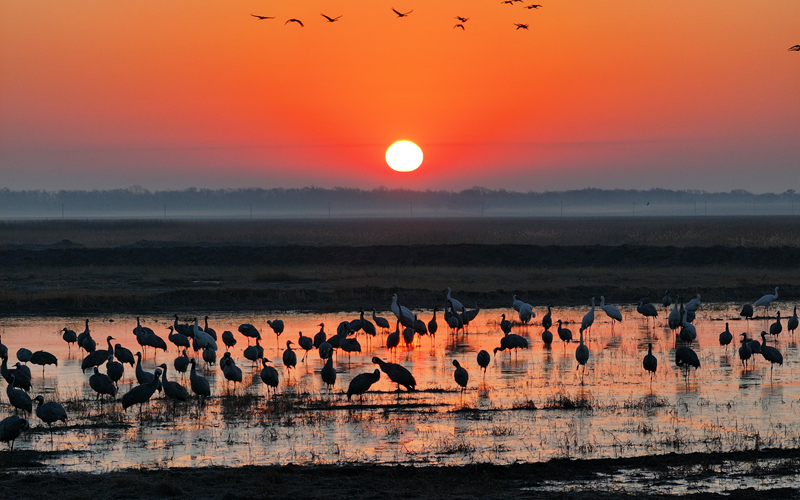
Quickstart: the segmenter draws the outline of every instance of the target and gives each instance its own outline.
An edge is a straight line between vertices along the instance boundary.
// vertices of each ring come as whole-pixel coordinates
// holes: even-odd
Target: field
[[[448,285],[459,296],[477,297],[481,307],[509,307],[514,293],[538,307],[587,305],[589,297],[603,294],[616,304],[632,304],[649,292],[656,302],[666,291],[690,297],[699,292],[707,302],[748,302],[778,287],[788,300],[800,295],[800,217],[674,219],[424,219],[228,221],[69,221],[7,222],[0,225],[0,313],[6,316],[73,316],[105,314],[196,314],[200,311],[353,311],[378,304],[386,310],[392,293],[399,293],[411,308],[442,302]],[[687,490],[705,498],[800,498],[800,485],[792,482],[800,470],[796,448],[720,453],[673,454],[633,459],[553,460],[543,463],[498,466],[479,464],[454,467],[376,466],[371,465],[222,467],[180,469],[103,471],[99,473],[35,473],[38,463],[48,461],[31,450],[0,459],[0,490],[6,497],[112,498],[384,498],[388,496],[421,498],[635,498],[672,496],[629,489],[615,481],[633,467],[655,486],[675,478],[718,481],[724,494]]]
[[[707,301],[748,301],[779,286],[786,296],[800,295],[800,217],[671,219],[437,219],[162,221],[69,221],[9,222],[0,225],[1,280],[0,313],[78,315],[108,312],[178,312],[200,310],[255,311],[266,310],[355,311],[380,297],[387,299],[398,292],[409,305],[436,302],[445,287],[477,297],[482,307],[506,307],[514,293],[535,305],[584,305],[590,296],[602,294],[618,303],[634,303],[649,292],[657,300],[667,289],[688,297],[700,292]]]

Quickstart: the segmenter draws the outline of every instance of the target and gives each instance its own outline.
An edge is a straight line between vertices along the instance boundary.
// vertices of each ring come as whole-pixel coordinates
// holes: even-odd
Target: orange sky
[[[498,0],[289,0],[164,2],[144,0],[59,2],[0,0],[0,189],[114,188],[138,184],[150,189],[201,187],[387,186],[420,189],[461,189],[477,185],[525,191],[601,187],[776,191],[800,187],[800,53],[786,50],[800,41],[800,1],[743,2],[739,1],[543,0],[541,9],[527,10],[522,2],[509,7]],[[422,167],[412,174],[390,172],[382,153],[399,138],[417,142],[426,154]],[[454,29],[456,15],[469,17],[464,30]],[[414,13],[400,20],[392,13],[392,7]],[[284,23],[289,17],[303,20],[305,27]],[[329,24],[319,13],[343,17]],[[249,14],[277,16],[259,22]],[[529,23],[529,31],[514,29],[519,22]]]

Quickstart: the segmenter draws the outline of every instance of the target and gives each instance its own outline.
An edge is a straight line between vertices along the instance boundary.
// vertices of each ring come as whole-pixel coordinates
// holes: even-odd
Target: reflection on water
[[[784,332],[773,345],[783,352],[785,362],[770,374],[770,364],[759,355],[745,372],[734,345],[720,348],[717,339],[728,321],[735,335],[749,326],[738,319],[738,307],[731,304],[704,305],[698,313],[696,350],[702,363],[699,370],[684,371],[674,365],[675,337],[666,326],[666,311],[650,327],[633,307],[621,307],[625,320],[613,326],[598,308],[595,324],[585,337],[591,354],[584,373],[576,368],[575,343],[565,344],[556,336],[550,349],[543,346],[538,316],[530,327],[515,326],[513,332],[528,338],[530,350],[496,352],[484,374],[475,360],[480,349],[491,352],[500,344],[499,318],[510,310],[483,310],[465,333],[452,334],[441,326],[437,337],[426,336],[391,353],[385,348],[386,331],[370,339],[359,333],[363,353],[335,353],[336,385],[329,391],[319,376],[323,364],[315,349],[291,371],[284,368],[281,356],[287,339],[297,343],[299,330],[312,337],[321,321],[330,336],[341,321],[357,318],[357,314],[272,314],[255,317],[209,313],[211,326],[218,332],[233,330],[239,342],[230,351],[243,373],[243,382],[235,387],[226,381],[218,367],[199,362],[198,368],[210,382],[213,396],[206,402],[173,403],[157,393],[148,405],[123,411],[119,402],[99,401],[87,383],[92,370],[81,371],[82,352],[67,348],[60,335],[64,326],[83,332],[83,318],[5,318],[0,325],[0,334],[14,364],[18,348],[50,351],[59,358],[59,366],[32,367],[33,394],[63,403],[69,415],[68,425],[56,424],[51,433],[37,417],[31,417],[32,429],[17,440],[15,447],[46,452],[47,466],[71,470],[105,470],[129,467],[353,462],[455,464],[486,462],[544,461],[554,457],[588,458],[630,456],[667,452],[720,451],[799,445],[800,423],[795,406],[800,398],[796,342]],[[417,381],[417,392],[398,391],[385,374],[362,399],[346,400],[347,385],[357,374],[373,370],[372,355],[399,363],[410,369]],[[262,333],[265,355],[279,371],[281,385],[271,394],[258,376],[262,367],[242,357],[248,340],[236,331],[240,323],[253,323]],[[90,318],[91,331],[100,348],[107,334],[135,352],[140,349],[133,334],[135,317]],[[178,350],[171,346],[170,352],[146,352],[144,367],[151,371],[160,363],[167,363],[169,378],[188,386],[188,375],[182,376],[171,367]],[[554,309],[553,315],[576,333],[586,308]],[[142,323],[166,339],[171,316],[142,318]],[[468,390],[462,394],[454,380],[453,359],[470,371]],[[651,342],[659,367],[652,381],[641,362]],[[278,339],[265,320],[281,316],[287,328]],[[120,396],[135,384],[134,370],[126,365]],[[751,320],[750,330],[758,335],[773,319]],[[6,397],[2,396],[4,415],[14,413]]]

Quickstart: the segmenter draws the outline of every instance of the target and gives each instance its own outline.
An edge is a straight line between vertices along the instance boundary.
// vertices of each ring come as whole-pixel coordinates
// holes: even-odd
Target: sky
[[[498,0],[82,0],[78,1],[0,0],[0,189],[114,189],[138,185],[150,190],[197,188],[351,187],[461,190],[475,186],[516,191],[548,191],[584,188],[746,190],[756,193],[800,190],[800,53],[787,50],[800,42],[800,3],[796,0],[742,1],[736,0],[543,0],[539,9],[526,9],[527,0],[507,5]],[[412,140],[424,150],[423,166],[411,173],[396,173],[386,166],[384,151],[396,140]],[[321,14],[343,17],[330,24]],[[469,17],[461,30],[455,16]],[[392,8],[412,14],[399,19]],[[251,14],[276,17],[261,21]]]

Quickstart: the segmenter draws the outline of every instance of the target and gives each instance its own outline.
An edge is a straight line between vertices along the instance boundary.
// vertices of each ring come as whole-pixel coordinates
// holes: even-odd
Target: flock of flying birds
[[[454,16],[459,22],[453,26],[454,29],[459,28],[465,31],[465,24],[470,18],[461,16]],[[398,18],[403,18],[409,16],[413,11],[413,9],[407,12],[401,12],[393,8],[391,9]],[[327,22],[332,23],[337,21],[343,16],[341,15],[334,17],[329,16],[324,13],[320,15],[325,18]],[[306,26],[301,20],[294,18],[290,18],[283,24],[295,23],[302,27]],[[524,2],[523,0],[502,0],[500,4],[511,5]],[[267,16],[252,14],[250,15],[260,20],[268,20],[275,19],[275,16]],[[529,30],[529,24],[525,23],[514,23],[516,30],[522,29]],[[529,10],[542,8],[542,4],[530,4],[523,7]]]

